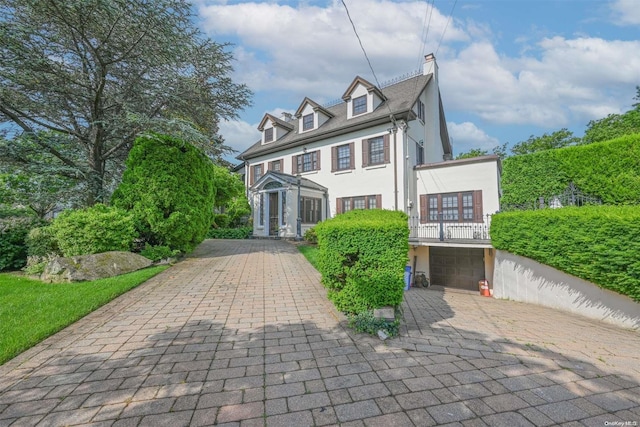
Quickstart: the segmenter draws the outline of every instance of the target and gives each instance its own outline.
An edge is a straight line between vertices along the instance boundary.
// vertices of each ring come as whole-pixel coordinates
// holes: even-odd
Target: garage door
[[[435,285],[446,286],[463,289],[474,290],[478,290],[478,281],[484,279],[485,271],[484,273],[483,249],[473,248],[460,248],[430,247],[430,284]]]

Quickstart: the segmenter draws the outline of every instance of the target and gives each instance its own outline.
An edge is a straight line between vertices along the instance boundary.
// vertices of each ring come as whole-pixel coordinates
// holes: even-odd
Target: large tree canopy
[[[193,24],[190,5],[184,0],[0,0],[0,124],[11,123],[15,135],[22,134],[18,142],[26,138],[57,159],[62,167],[75,169],[86,183],[87,205],[104,199],[108,170],[121,167],[136,136],[142,131],[158,131],[172,134],[197,144],[211,156],[219,155],[224,146],[218,132],[218,120],[236,117],[237,111],[249,105],[250,93],[246,86],[232,82],[230,75],[232,57],[225,44],[219,44],[203,36]],[[74,145],[68,150],[60,150],[55,138],[42,138],[43,133],[62,135]],[[20,154],[12,153],[0,153],[20,162]]]

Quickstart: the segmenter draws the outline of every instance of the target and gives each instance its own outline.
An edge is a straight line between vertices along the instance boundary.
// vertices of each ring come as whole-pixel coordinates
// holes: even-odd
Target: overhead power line
[[[457,0],[455,0],[452,7],[451,11],[449,15],[449,19],[448,19],[444,29],[443,30],[442,34],[435,52],[436,57],[445,34],[452,19],[454,10],[457,3]]]

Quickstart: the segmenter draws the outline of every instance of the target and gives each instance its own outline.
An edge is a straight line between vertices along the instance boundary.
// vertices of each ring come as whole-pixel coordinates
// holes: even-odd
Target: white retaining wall
[[[627,297],[588,282],[527,258],[515,255],[498,249],[496,253],[493,281],[493,294],[495,298],[507,299],[541,305],[567,311],[627,328],[640,329],[640,304]]]

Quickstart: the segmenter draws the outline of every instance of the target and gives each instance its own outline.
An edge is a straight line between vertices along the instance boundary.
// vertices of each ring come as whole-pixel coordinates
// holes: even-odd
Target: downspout
[[[398,183],[397,179],[398,171],[398,166],[397,161],[398,163],[397,144],[397,127],[395,121],[391,116],[393,124],[392,130],[393,134],[393,140],[394,162],[394,210],[398,210]]]
[[[406,213],[409,217],[411,212],[412,206],[412,202],[410,198],[410,191],[409,186],[410,180],[409,149],[408,126],[406,122],[401,122],[400,126],[402,130],[405,143],[405,157],[404,178],[404,182],[406,202]]]

